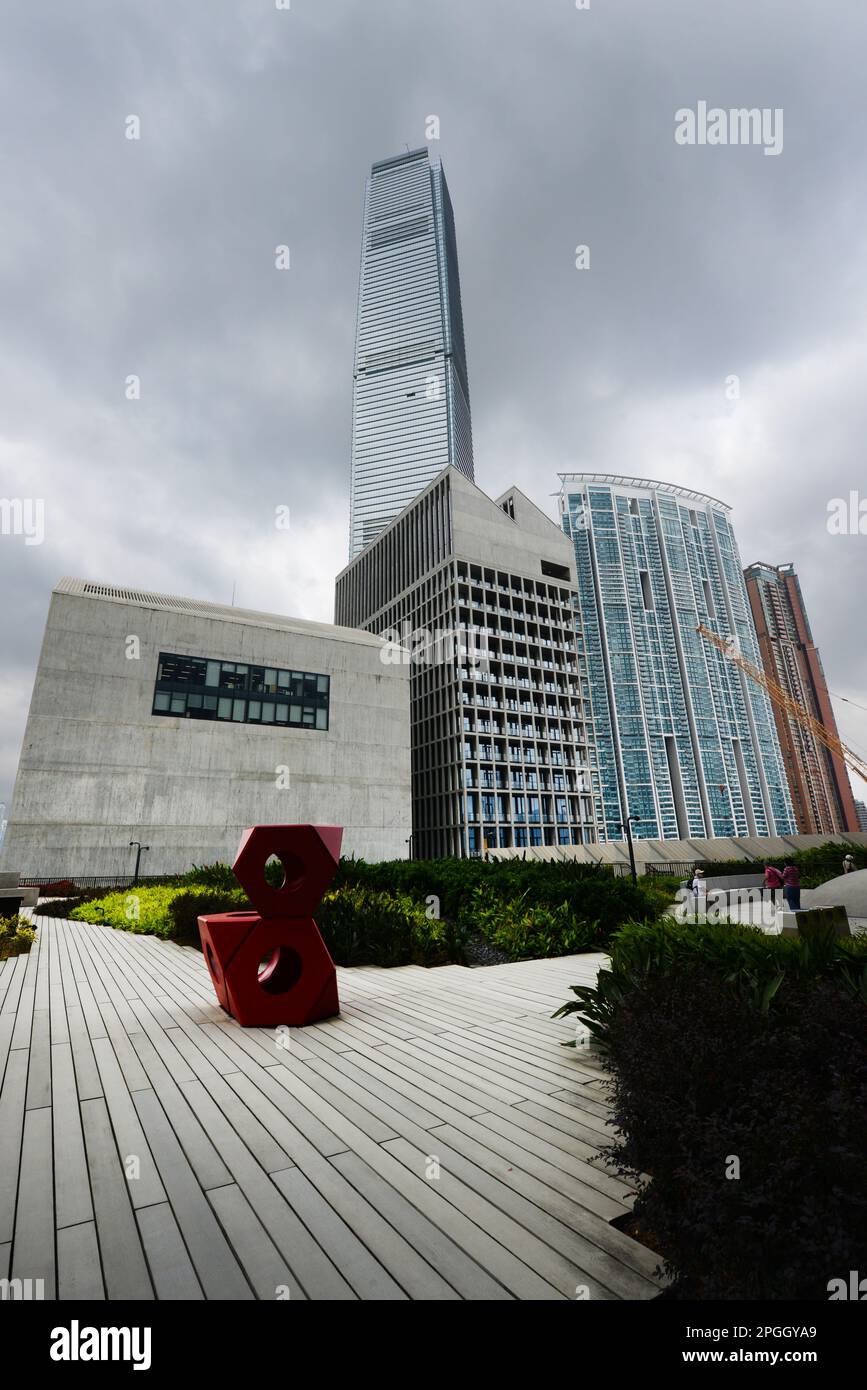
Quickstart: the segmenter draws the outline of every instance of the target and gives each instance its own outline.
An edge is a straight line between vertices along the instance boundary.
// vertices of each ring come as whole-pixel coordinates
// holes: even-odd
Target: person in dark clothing
[[[798,868],[790,861],[786,861],[782,874],[784,898],[790,911],[799,911],[801,906],[800,899],[801,890],[800,885],[800,876]]]

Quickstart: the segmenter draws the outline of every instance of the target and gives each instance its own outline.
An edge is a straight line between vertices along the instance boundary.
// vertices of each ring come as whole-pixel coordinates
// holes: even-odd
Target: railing
[[[19,886],[24,887],[50,888],[61,890],[49,896],[64,896],[71,895],[77,890],[85,891],[96,888],[121,889],[133,886],[133,873],[129,873],[120,875],[34,877],[22,876],[19,880]],[[139,875],[138,886],[157,885],[176,881],[178,875]]]

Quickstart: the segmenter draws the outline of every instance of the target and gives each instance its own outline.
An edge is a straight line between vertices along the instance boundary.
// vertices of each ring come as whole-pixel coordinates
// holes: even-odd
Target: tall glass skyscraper
[[[766,693],[696,631],[699,622],[738,646],[743,655],[758,665],[760,657],[728,506],[708,496],[674,485],[614,475],[561,474],[560,521],[574,544],[578,585],[576,624],[581,682],[592,704],[601,788],[597,819],[608,840],[620,840],[626,815],[641,817],[632,832],[643,838],[676,839],[791,834],[796,827],[771,705]]]
[[[446,181],[440,164],[424,148],[373,164],[366,188],[354,369],[350,534],[350,559],[359,553],[449,464],[473,480],[471,422],[454,219]]]

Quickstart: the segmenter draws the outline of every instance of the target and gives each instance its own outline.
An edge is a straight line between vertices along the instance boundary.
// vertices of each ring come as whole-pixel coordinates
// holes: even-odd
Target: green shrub
[[[168,934],[173,940],[186,945],[200,946],[200,937],[197,918],[202,915],[252,910],[243,890],[238,887],[230,891],[211,890],[205,887],[192,887],[176,892],[168,905],[170,928]]]
[[[667,917],[658,923],[627,922],[610,940],[610,965],[598,974],[596,987],[573,986],[576,999],[563,1006],[557,1016],[576,1013],[601,1044],[607,1044],[609,1026],[626,998],[654,976],[670,974],[695,965],[714,974],[728,988],[745,997],[764,1012],[787,980],[833,978],[867,1001],[867,934],[848,938],[821,930],[797,937],[767,934],[758,928],[745,925],[681,922]]]
[[[108,925],[138,933],[153,934],[191,944],[198,944],[197,916],[201,914],[241,910],[246,904],[245,893],[236,885],[232,891],[219,891],[203,886],[178,886],[160,885],[152,887],[137,887],[124,892],[110,893],[101,898],[79,904],[69,913],[70,919]]]
[[[407,964],[433,966],[464,959],[461,933],[444,921],[428,917],[425,909],[408,895],[380,892],[357,884],[343,886],[336,891],[327,893],[317,914],[317,922],[333,959],[340,965],[372,964],[389,967]]]
[[[567,902],[556,905],[528,905],[526,893],[519,898],[508,900],[490,897],[484,888],[477,888],[465,917],[490,943],[506,953],[511,960],[518,960],[549,957],[603,949],[608,935],[598,921],[577,916]]]
[[[628,924],[614,937],[610,969],[600,971],[596,988],[573,987],[576,998],[557,1013],[575,1013],[604,1045],[611,1076],[612,1117],[618,1138],[605,1155],[637,1188],[634,1218],[650,1233],[673,1281],[671,1297],[687,1299],[828,1299],[829,1281],[858,1266],[867,1241],[867,987],[867,941],[818,930],[801,939],[770,936],[750,927],[664,923]],[[737,1181],[732,1181],[732,1158],[738,1161]]]
[[[214,864],[203,866],[195,866],[176,881],[180,884],[232,892],[238,888],[238,882],[231,867],[223,862],[215,862]]]
[[[29,953],[37,934],[29,918],[20,913],[8,918],[0,919],[0,960]]]

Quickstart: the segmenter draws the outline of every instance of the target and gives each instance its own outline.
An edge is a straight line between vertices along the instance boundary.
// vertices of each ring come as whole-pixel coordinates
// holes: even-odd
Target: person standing
[[[801,891],[799,870],[795,864],[790,861],[786,861],[782,874],[783,890],[785,900],[790,911],[800,911],[800,897]]]
[[[843,863],[843,871],[844,875],[856,871],[856,867],[854,858],[851,854],[847,854],[844,858]]]
[[[779,890],[783,885],[783,878],[778,868],[773,865],[769,864],[764,867],[764,877],[765,887],[773,891]]]
[[[779,909],[779,893],[783,886],[783,879],[780,871],[775,865],[767,864],[764,869],[764,885],[769,895],[769,899],[774,916]]]

